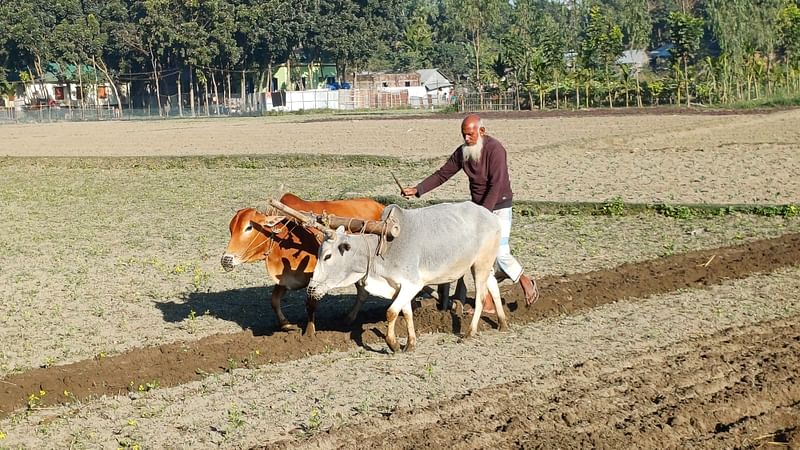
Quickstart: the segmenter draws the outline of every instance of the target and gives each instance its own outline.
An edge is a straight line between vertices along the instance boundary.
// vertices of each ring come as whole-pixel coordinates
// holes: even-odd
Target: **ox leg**
[[[482,269],[472,266],[472,272],[475,283],[475,306],[469,329],[465,337],[466,339],[477,335],[478,326],[483,308],[483,298],[486,296],[488,279],[491,275],[491,270]],[[496,306],[499,301],[499,294],[495,301]]]
[[[355,320],[357,315],[364,303],[367,296],[367,292],[361,282],[355,284],[355,286],[357,291],[356,302],[353,307],[349,312],[347,316],[347,323],[348,325],[352,324]]]
[[[467,292],[466,284],[463,276],[458,279],[456,285],[456,289],[454,295],[454,297],[462,302],[462,304],[466,302]]]
[[[400,313],[407,305],[410,311],[411,302],[417,293],[421,288],[421,286],[415,286],[409,287],[400,285],[401,287],[392,303],[387,311],[387,332],[385,340],[391,350],[396,353],[400,350],[395,331],[396,322]],[[407,322],[411,316],[410,312],[407,318]]]
[[[505,312],[503,308],[497,279],[493,275],[489,275],[487,282],[487,286],[489,293],[492,297],[495,308],[497,312],[498,320],[498,327],[500,331],[508,331],[508,321]]]
[[[402,308],[403,315],[405,319],[407,327],[407,336],[408,336],[406,344],[404,348],[404,352],[409,352],[414,350],[416,346],[416,340],[415,329],[413,321],[413,313],[411,303],[409,303]]]
[[[437,288],[439,300],[440,310],[447,311],[451,309],[452,305],[452,301],[450,295],[450,286],[449,282],[444,284],[439,284]]]
[[[318,300],[311,297],[312,296],[307,296],[306,301],[307,319],[307,323],[304,334],[307,336],[312,336],[316,333],[315,322],[315,313],[317,305]]]
[[[296,326],[291,325],[282,312],[281,305],[281,300],[287,289],[285,286],[279,285],[275,285],[272,292],[271,303],[272,308],[276,315],[278,322],[278,326],[281,331],[292,331],[296,330]]]

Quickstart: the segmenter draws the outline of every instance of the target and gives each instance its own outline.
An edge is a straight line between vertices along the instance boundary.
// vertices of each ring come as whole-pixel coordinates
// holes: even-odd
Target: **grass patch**
[[[434,158],[410,160],[397,157],[362,155],[323,155],[280,154],[274,155],[206,156],[126,157],[0,157],[0,168],[31,167],[49,169],[53,168],[76,169],[144,169],[148,170],[231,169],[252,169],[257,170],[283,168],[306,168],[315,169],[322,168],[335,169],[356,167],[365,169],[387,167],[401,169],[409,169],[428,166],[434,161],[442,158]]]
[[[800,106],[800,94],[793,95],[783,95],[779,94],[772,97],[746,101],[737,102],[726,106],[733,109],[748,109],[771,108],[778,108],[795,107]]]

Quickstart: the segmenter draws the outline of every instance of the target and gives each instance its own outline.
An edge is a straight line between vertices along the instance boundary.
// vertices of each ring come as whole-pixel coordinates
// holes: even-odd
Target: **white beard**
[[[462,145],[462,154],[465,161],[479,161],[482,152],[484,140],[481,136],[474,145],[467,145],[466,143]]]

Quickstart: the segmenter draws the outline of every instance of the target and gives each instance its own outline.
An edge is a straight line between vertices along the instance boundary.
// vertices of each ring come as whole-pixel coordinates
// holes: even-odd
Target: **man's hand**
[[[408,199],[416,196],[417,192],[417,191],[416,187],[407,187],[401,189],[401,194],[404,198]]]

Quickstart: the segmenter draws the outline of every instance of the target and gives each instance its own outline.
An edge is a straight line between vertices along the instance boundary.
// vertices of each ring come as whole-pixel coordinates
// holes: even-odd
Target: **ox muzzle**
[[[239,258],[231,254],[226,253],[222,255],[222,256],[220,261],[221,265],[226,272],[232,271],[236,266],[240,264]]]
[[[313,300],[318,300],[325,296],[327,292],[327,288],[322,284],[316,282],[312,279],[309,283],[307,287],[307,296]]]

